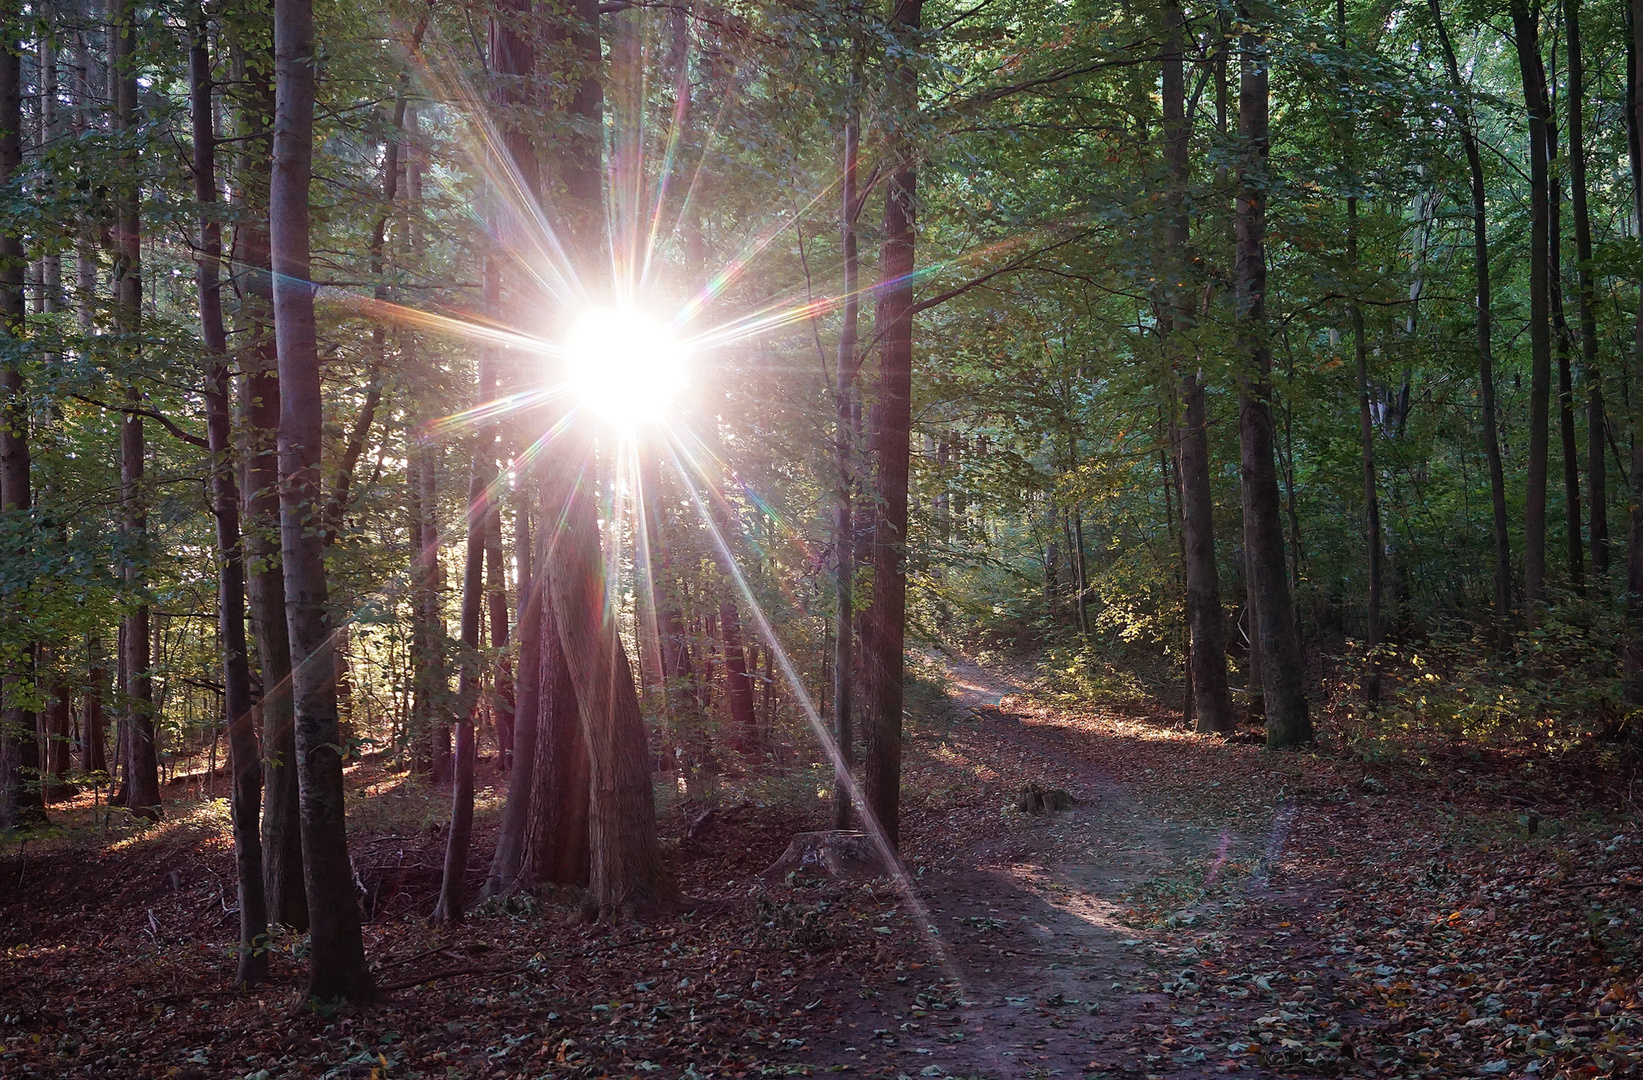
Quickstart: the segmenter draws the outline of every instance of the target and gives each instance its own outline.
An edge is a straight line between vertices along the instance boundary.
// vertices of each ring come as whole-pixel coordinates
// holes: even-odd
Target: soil
[[[894,1077],[1396,1076],[1630,1076],[1639,1018],[1636,889],[1643,889],[1643,846],[1616,831],[1634,818],[1612,758],[1567,758],[1554,782],[1534,760],[1477,753],[1438,769],[1425,756],[1373,768],[1342,750],[1288,756],[1181,730],[1178,714],[1143,700],[1080,708],[1041,697],[1003,668],[947,659],[947,693],[908,720],[900,874],[846,882],[761,876],[797,833],[827,826],[822,772],[728,779],[713,799],[664,799],[659,819],[684,900],[644,922],[610,927],[576,924],[577,897],[551,891],[481,905],[454,931],[429,924],[442,848],[442,797],[374,760],[350,768],[352,845],[382,1001],[366,1008],[301,1009],[301,936],[275,937],[270,986],[232,992],[233,871],[223,805],[177,787],[162,825],[148,830],[91,814],[88,795],[51,811],[60,831],[9,846],[0,860],[0,1076],[169,1078],[660,1077],[665,1080],[830,1073]],[[470,882],[478,892],[500,795],[482,787]],[[1026,786],[1070,793],[1070,809],[1029,815],[1016,807]]]

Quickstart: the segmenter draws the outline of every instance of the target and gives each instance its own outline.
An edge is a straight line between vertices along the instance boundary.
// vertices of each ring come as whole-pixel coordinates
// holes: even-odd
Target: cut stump
[[[760,876],[767,878],[780,878],[791,872],[804,876],[838,878],[866,878],[884,876],[892,872],[866,833],[834,830],[802,833],[796,834],[783,855]]]
[[[1031,783],[1023,789],[1017,801],[1016,807],[1019,812],[1037,815],[1043,815],[1071,809],[1075,802],[1072,796],[1063,789],[1043,786],[1037,783]]]

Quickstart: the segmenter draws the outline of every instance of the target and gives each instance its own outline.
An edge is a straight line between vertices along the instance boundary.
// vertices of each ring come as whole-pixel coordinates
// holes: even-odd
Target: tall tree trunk
[[[854,639],[855,517],[853,507],[855,485],[856,427],[854,419],[859,413],[858,391],[859,253],[856,218],[859,212],[858,175],[859,145],[859,71],[856,48],[852,48],[852,61],[843,141],[844,161],[841,198],[842,285],[844,300],[835,374],[835,480],[833,534],[836,635],[834,640],[832,693],[835,748],[832,826],[841,830],[850,827],[853,815],[850,769],[854,763]]]
[[[1364,492],[1367,584],[1367,614],[1365,644],[1369,654],[1364,683],[1365,702],[1372,708],[1378,706],[1380,694],[1380,666],[1374,652],[1381,642],[1382,577],[1381,570],[1382,539],[1374,451],[1374,425],[1371,412],[1366,327],[1361,307],[1355,300],[1348,305],[1353,337],[1359,411],[1359,425]],[[1356,276],[1358,269],[1358,210],[1356,196],[1346,199],[1348,227],[1346,240],[1349,269]]]
[[[129,744],[126,804],[139,817],[157,821],[161,814],[152,677],[150,617],[142,564],[146,562],[147,524],[144,484],[145,446],[143,417],[134,411],[124,413],[121,422],[121,481],[126,553],[124,572],[130,610],[125,618]],[[141,331],[141,261],[139,152],[135,142],[137,97],[136,22],[135,0],[114,0],[111,11],[112,67],[116,130],[128,141],[122,152],[121,177],[116,193],[115,254],[115,299],[122,350],[126,353],[128,379],[135,379]],[[133,384],[125,394],[133,408],[140,407],[141,395]]]
[[[207,17],[203,8],[194,13],[189,64],[195,198],[200,205],[200,237],[196,267],[202,342],[207,355],[206,388],[208,444],[211,455],[212,491],[219,563],[219,633],[223,656],[224,702],[232,774],[231,807],[240,919],[236,982],[240,986],[258,986],[267,978],[267,916],[259,823],[262,788],[260,755],[253,723],[254,710],[245,623],[245,583],[239,520],[239,492],[235,477],[229,367],[220,293],[221,223],[216,213],[215,133]]]
[[[557,632],[578,705],[582,740],[588,755],[590,791],[588,830],[591,858],[587,912],[602,918],[643,911],[665,895],[651,783],[648,744],[633,678],[606,595],[606,575],[597,527],[594,484],[581,465],[591,454],[591,438],[562,438],[567,447],[548,466],[554,482],[543,503],[563,514],[558,536],[549,547],[543,564]]]
[[[736,532],[722,488],[708,504],[715,526],[723,541],[725,588],[718,605],[719,623],[724,662],[725,694],[731,732],[731,744],[740,755],[754,755],[759,749],[752,682],[738,609],[733,599],[734,579],[738,571],[729,549]]]
[[[21,236],[11,227],[0,229],[0,333],[9,347],[6,361],[0,368],[0,513],[26,519],[31,507],[30,454],[21,343],[25,310],[24,280],[25,254]],[[32,648],[18,670],[8,671],[0,683],[5,708],[0,713],[0,831],[9,830],[39,818],[42,792],[37,781],[39,764],[34,714],[22,704],[25,686],[31,679]],[[0,188],[13,186],[22,170],[21,61],[24,26],[19,0],[0,1]],[[29,749],[34,748],[34,778],[27,776]]]
[[[484,601],[484,557],[492,509],[491,490],[495,475],[496,428],[488,423],[476,434],[470,467],[464,573],[460,617],[461,660],[458,675],[458,698],[452,806],[440,895],[433,916],[435,921],[453,924],[462,921],[465,902],[465,882],[473,816],[476,719],[481,706],[480,633]],[[480,355],[478,378],[478,405],[485,406],[496,397],[495,359],[488,350]]]
[[[83,699],[83,719],[81,731],[81,768],[86,772],[108,774],[108,763],[106,753],[106,727],[104,705],[108,691],[108,672],[101,662],[94,660],[88,676],[88,684]],[[96,643],[91,640],[89,650],[95,658]]]
[[[1304,690],[1304,661],[1294,621],[1285,555],[1271,407],[1270,358],[1266,313],[1265,213],[1269,142],[1269,83],[1267,47],[1254,33],[1242,35],[1239,98],[1239,134],[1242,147],[1236,215],[1235,282],[1238,312],[1239,408],[1243,502],[1261,659],[1268,747],[1287,748],[1310,742],[1313,732]]]
[[[1547,127],[1549,115],[1538,31],[1538,11],[1530,11],[1522,0],[1513,0],[1511,8],[1515,42],[1528,116],[1530,148],[1530,258],[1529,262],[1531,366],[1525,528],[1525,619],[1530,628],[1538,626],[1546,600],[1545,565],[1546,499],[1547,494],[1550,386],[1552,355],[1549,282],[1549,192]]]
[[[1381,639],[1382,577],[1382,541],[1374,451],[1375,427],[1371,411],[1367,337],[1362,309],[1355,296],[1347,303],[1354,348],[1365,508],[1367,599],[1365,646],[1368,656],[1364,682],[1365,699],[1371,710],[1378,705],[1380,694],[1380,665],[1375,653]],[[1358,222],[1358,204],[1356,196],[1346,198],[1347,230],[1346,240],[1348,271],[1351,275],[1353,294],[1357,292],[1359,275]],[[1349,43],[1345,0],[1336,0],[1336,16],[1342,47]],[[1348,134],[1345,150],[1350,155],[1356,134]],[[1410,331],[1412,335],[1414,315],[1410,315]],[[1412,295],[1418,295],[1418,286],[1412,289]]]
[[[574,695],[589,769],[588,836],[590,867],[584,913],[604,919],[645,909],[666,893],[657,837],[648,744],[633,677],[606,594],[607,580],[597,523],[594,484],[586,463],[594,460],[592,433],[580,425],[555,440],[560,444],[544,465],[543,513],[556,515],[557,529],[540,569]],[[587,68],[572,97],[570,111],[579,126],[558,155],[577,260],[589,279],[609,266],[602,165],[603,94],[597,0],[576,0],[572,46]],[[539,731],[539,757],[545,741],[557,749],[561,742]]]
[[[510,631],[506,575],[503,559],[500,505],[494,505],[488,518],[485,553],[486,569],[486,601],[490,635],[490,648],[499,658],[492,676],[490,707],[498,748],[498,771],[506,776],[511,766],[516,718],[516,691],[511,667],[505,651],[509,643]]]
[[[1184,567],[1189,662],[1187,693],[1199,732],[1230,733],[1236,723],[1227,678],[1224,623],[1216,564],[1205,387],[1183,337],[1193,326],[1193,294],[1187,190],[1191,178],[1189,158],[1191,127],[1186,108],[1183,54],[1188,30],[1179,0],[1167,0],[1163,10],[1165,37],[1162,80],[1162,96],[1165,158],[1170,174],[1165,244],[1169,281],[1165,344],[1179,383],[1182,410],[1181,425],[1173,434],[1181,502],[1181,550]]]
[[[1640,291],[1634,329],[1634,352],[1631,376],[1630,417],[1632,450],[1626,580],[1626,611],[1627,635],[1623,651],[1626,700],[1635,705],[1643,704],[1643,393],[1638,389],[1643,386],[1643,291]],[[1634,202],[1633,211],[1638,221],[1643,221],[1643,0],[1631,0],[1628,45],[1628,119]]]
[[[485,897],[502,894],[521,886],[520,875],[526,860],[526,833],[532,811],[542,684],[542,636],[543,605],[527,563],[521,560],[517,600],[518,677],[516,683],[513,737],[513,760],[498,840],[484,888]]]
[[[276,96],[273,169],[270,192],[270,230],[274,278],[274,311],[281,389],[279,447],[282,557],[293,664],[292,681],[304,872],[311,927],[309,997],[369,1000],[375,996],[374,980],[367,968],[347,846],[335,679],[334,639],[327,610],[320,467],[323,410],[310,269],[309,188],[312,172],[316,58],[311,0],[275,0]]]
[[[893,852],[899,845],[899,804],[901,775],[908,496],[910,445],[916,207],[916,153],[911,132],[918,114],[917,71],[904,51],[888,73],[889,172],[886,184],[880,260],[881,284],[874,317],[881,341],[875,400],[871,416],[876,511],[872,540],[872,598],[864,618],[862,641],[867,703],[864,731],[864,795],[884,840]],[[896,0],[891,15],[891,33],[906,51],[914,48],[921,23],[923,0]]]
[[[422,638],[415,671],[421,717],[417,736],[432,784],[441,784],[453,778],[446,631],[441,595],[445,575],[440,560],[439,504],[439,470],[443,454],[434,444],[425,441],[414,451],[418,463],[418,508],[419,552],[417,598]],[[404,121],[409,152],[405,168],[409,219],[407,231],[411,258],[420,258],[424,234],[419,222],[422,204],[425,157],[419,138],[419,113],[408,103]],[[408,371],[413,365],[417,342],[413,333],[402,341],[401,348]]]
[[[520,883],[548,882],[581,886],[588,884],[592,859],[589,824],[591,764],[574,683],[561,640],[560,621],[546,575],[549,549],[557,545],[555,530],[563,504],[550,501],[561,485],[545,471],[542,478],[542,558],[538,560],[533,592],[540,622],[534,719],[536,745],[530,785],[530,811],[525,822]]]
[[[248,343],[243,353],[242,399],[246,529],[242,541],[249,565],[247,593],[262,677],[259,709],[264,788],[261,820],[264,888],[270,923],[305,932],[309,924],[303,869],[291,676],[291,653],[280,546],[278,440],[281,396],[273,318],[273,283],[267,212],[272,160],[274,109],[272,58],[265,40],[235,49],[246,89],[238,107],[237,132],[243,147],[237,170],[240,206],[234,243],[243,266],[242,309]]]
[[[1580,0],[1564,0],[1567,47],[1567,79],[1569,164],[1571,202],[1576,242],[1578,322],[1582,361],[1582,379],[1586,388],[1588,519],[1592,574],[1601,591],[1609,573],[1606,464],[1604,453],[1607,425],[1598,352],[1591,225],[1588,211],[1583,109],[1585,93],[1584,70],[1579,23]]]
[[[1580,468],[1576,431],[1570,331],[1564,308],[1562,262],[1562,186],[1556,170],[1559,142],[1557,136],[1555,90],[1555,51],[1551,85],[1546,104],[1547,127],[1546,146],[1550,178],[1548,196],[1548,292],[1557,366],[1560,444],[1565,498],[1566,551],[1570,584],[1578,595],[1585,596],[1583,536],[1580,506]]]
[[[720,624],[724,650],[727,705],[730,714],[733,746],[744,756],[756,755],[759,750],[752,681],[749,673],[748,652],[743,642],[739,612],[728,590],[719,603]]]
[[[451,779],[451,746],[448,702],[448,677],[445,662],[445,624],[439,595],[442,577],[438,515],[438,456],[433,446],[425,445],[416,448],[417,471],[418,555],[415,569],[419,640],[414,675],[418,725],[414,736],[422,748],[417,752],[427,760],[430,781],[439,784]]]
[[[1492,298],[1486,210],[1486,187],[1475,116],[1442,15],[1440,0],[1428,0],[1460,118],[1462,141],[1471,181],[1476,310],[1475,320],[1483,442],[1489,475],[1494,549],[1494,614],[1498,639],[1504,643],[1509,637],[1512,594],[1512,569],[1503,466],[1496,406],[1492,346]]]

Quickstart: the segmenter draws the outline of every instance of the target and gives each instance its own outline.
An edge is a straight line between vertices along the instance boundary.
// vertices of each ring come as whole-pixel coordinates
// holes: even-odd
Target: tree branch
[[[69,394],[71,398],[102,409],[130,415],[136,415],[155,420],[173,436],[189,444],[209,451],[209,445],[206,439],[188,432],[163,415],[151,409],[127,405],[114,405],[79,394]]]

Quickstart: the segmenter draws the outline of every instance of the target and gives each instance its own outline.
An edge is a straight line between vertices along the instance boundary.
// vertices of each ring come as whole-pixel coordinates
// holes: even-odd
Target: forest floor
[[[576,925],[574,896],[550,894],[482,905],[455,931],[431,926],[446,797],[369,759],[349,768],[353,849],[383,1001],[372,1008],[300,1011],[301,939],[277,938],[271,985],[250,993],[231,992],[232,869],[223,804],[175,784],[164,824],[144,830],[93,815],[89,796],[53,809],[56,829],[0,850],[0,1076],[154,1078],[660,1077],[664,1080],[831,1073],[893,1077],[1402,1076],[1629,1076],[1643,1072],[1640,940],[1643,840],[1631,796],[1635,759],[1600,744],[1549,752],[1418,741],[1388,731],[1370,745],[1330,740],[1313,753],[1285,754],[1180,730],[1179,714],[1145,702],[1069,705],[1003,670],[956,658],[907,723],[902,877],[849,882],[761,878],[795,832],[825,827],[827,777],[818,769],[726,780],[711,805],[663,790],[661,826],[684,900],[641,925]],[[1069,810],[1034,816],[1014,808],[1026,785],[1063,788],[1077,800]],[[482,789],[472,872],[478,891],[501,795]]]

